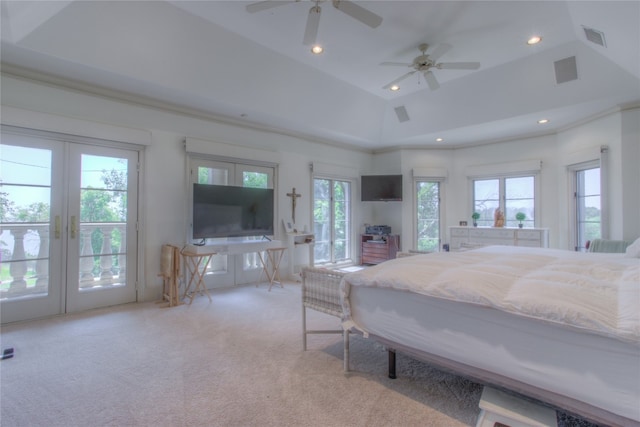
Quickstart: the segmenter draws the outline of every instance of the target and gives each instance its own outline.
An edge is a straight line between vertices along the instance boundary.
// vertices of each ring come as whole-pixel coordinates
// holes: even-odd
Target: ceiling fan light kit
[[[536,36],[538,35],[530,37],[527,41],[527,45],[534,45],[539,44],[542,40],[542,36]]]

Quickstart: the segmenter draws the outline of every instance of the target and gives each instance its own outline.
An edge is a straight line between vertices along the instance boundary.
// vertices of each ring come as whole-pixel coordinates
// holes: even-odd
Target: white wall
[[[404,178],[404,196],[402,204],[402,226],[401,245],[403,250],[416,249],[414,212],[415,208],[414,194],[415,190],[413,186],[414,182],[413,173],[415,169],[427,170],[429,175],[444,175],[444,181],[442,181],[440,189],[442,202],[441,207],[441,214],[444,225],[451,224],[447,219],[455,214],[464,211],[456,205],[463,200],[456,195],[454,184],[455,180],[454,157],[454,150],[448,149],[432,149],[428,150],[414,149],[404,149],[402,153],[401,160],[402,164],[401,168]]]
[[[451,193],[455,195],[456,199],[447,202],[454,204],[447,219],[448,226],[457,225],[459,220],[466,220],[471,222],[472,206],[472,193],[471,182],[467,175],[467,169],[483,166],[489,171],[494,164],[497,170],[513,162],[542,161],[542,166],[539,175],[539,193],[540,199],[537,203],[540,209],[536,221],[536,226],[550,229],[549,243],[551,247],[558,247],[558,219],[556,201],[558,196],[557,173],[556,136],[545,136],[492,144],[481,147],[474,147],[456,150],[454,157],[454,170]]]
[[[237,151],[247,158],[247,152],[255,152],[253,160],[260,160],[261,149],[280,153],[277,202],[279,215],[276,225],[281,228],[281,219],[291,217],[291,203],[286,194],[294,187],[303,196],[297,202],[296,217],[299,224],[311,227],[311,172],[308,164],[314,161],[335,164],[357,171],[371,169],[372,155],[368,152],[331,146],[286,135],[227,124],[210,119],[171,112],[85,93],[3,75],[2,80],[2,108],[11,114],[2,114],[2,124],[27,126],[37,129],[69,133],[106,139],[123,140],[122,135],[150,135],[144,154],[141,209],[142,241],[144,257],[141,263],[144,287],[141,298],[147,302],[160,298],[162,283],[157,274],[160,270],[160,246],[165,243],[184,244],[187,225],[188,201],[185,138],[190,137],[212,142],[212,147],[233,144],[241,146]],[[284,271],[289,260],[285,259],[282,266]],[[285,239],[284,231],[280,230],[280,238]],[[361,223],[360,218],[355,218],[356,223]]]
[[[394,230],[401,234],[402,245],[405,250],[415,248],[413,216],[414,204],[411,171],[415,168],[443,168],[448,172],[443,187],[444,203],[442,207],[443,224],[444,230],[464,220],[470,221],[472,211],[471,186],[467,171],[472,168],[508,165],[515,162],[541,161],[539,185],[539,216],[536,220],[538,227],[549,228],[549,246],[556,248],[571,249],[571,230],[570,217],[572,196],[570,190],[570,177],[566,166],[591,160],[599,160],[601,146],[609,146],[610,176],[608,186],[610,219],[609,224],[610,238],[632,240],[640,236],[640,148],[640,108],[635,107],[621,112],[613,112],[555,134],[458,149],[402,149],[400,157],[387,153],[376,155],[375,164],[393,168],[391,159],[400,161],[400,168],[405,178],[404,200],[401,205],[386,209],[377,208],[375,218],[376,222],[394,224]],[[400,229],[396,228],[399,211],[402,211]],[[446,234],[442,236],[444,244],[449,240]]]
[[[143,245],[144,257],[142,263],[144,284],[143,299],[149,301],[160,297],[161,281],[155,276],[159,270],[159,250],[163,243],[184,244],[187,219],[186,153],[182,144],[186,136],[211,141],[212,146],[234,144],[241,146],[239,153],[246,154],[252,147],[279,153],[279,226],[282,218],[290,218],[290,198],[285,196],[293,187],[304,196],[298,200],[296,218],[299,224],[312,226],[310,162],[320,162],[357,171],[354,175],[378,173],[402,173],[404,177],[404,202],[377,202],[359,203],[355,210],[354,224],[357,233],[365,222],[392,225],[393,233],[401,235],[402,250],[413,249],[413,192],[411,171],[415,168],[445,168],[443,219],[445,227],[458,224],[459,220],[469,220],[471,212],[471,193],[466,171],[469,167],[529,160],[541,160],[540,185],[540,215],[537,226],[550,228],[550,247],[569,248],[569,198],[567,194],[567,165],[597,158],[601,144],[609,146],[612,172],[610,182],[611,238],[635,239],[640,233],[640,173],[637,166],[640,162],[640,108],[613,113],[557,134],[453,150],[441,149],[399,149],[376,154],[358,150],[327,145],[283,134],[223,123],[214,120],[131,103],[9,76],[2,75],[2,106],[13,107],[12,114],[2,116],[3,125],[32,125],[37,129],[63,131],[88,136],[121,140],[151,134],[144,154],[142,206]],[[48,121],[34,120],[38,113],[50,114]],[[260,160],[260,149],[253,160]]]
[[[601,146],[607,146],[609,150],[609,181],[607,190],[609,195],[609,238],[633,240],[640,236],[640,174],[639,170],[640,158],[640,107],[610,114],[558,134],[558,157],[561,164],[557,175],[566,181],[568,175],[563,166],[597,158]],[[560,238],[568,234],[567,207],[567,199],[561,194],[558,203],[561,215],[560,230]],[[560,247],[565,247],[565,241],[561,240]]]
[[[622,194],[622,233],[621,238],[630,241],[640,236],[640,120],[640,108],[622,112],[621,170]]]

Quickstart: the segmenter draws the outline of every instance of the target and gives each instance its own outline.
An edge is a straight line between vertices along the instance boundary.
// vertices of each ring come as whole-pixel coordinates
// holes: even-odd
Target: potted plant
[[[523,224],[522,221],[525,220],[526,216],[523,212],[517,212],[515,216],[516,220],[520,221],[519,222],[518,228],[523,228]]]
[[[472,217],[473,221],[473,226],[476,227],[477,227],[477,221],[480,217],[480,214],[478,212],[474,212],[471,217]]]

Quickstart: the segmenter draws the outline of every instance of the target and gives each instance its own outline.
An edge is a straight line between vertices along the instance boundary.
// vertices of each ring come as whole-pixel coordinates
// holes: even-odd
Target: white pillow
[[[625,257],[632,258],[640,258],[640,238],[638,238],[630,245],[626,248]]]

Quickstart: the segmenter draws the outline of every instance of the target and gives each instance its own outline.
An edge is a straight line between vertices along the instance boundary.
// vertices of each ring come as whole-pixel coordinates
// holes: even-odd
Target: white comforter
[[[348,295],[350,286],[367,286],[387,288],[483,306],[587,331],[640,345],[640,259],[628,258],[620,254],[580,253],[560,250],[501,246],[492,246],[466,252],[419,255],[396,259],[345,276],[342,286],[346,325],[349,325],[350,311]]]

